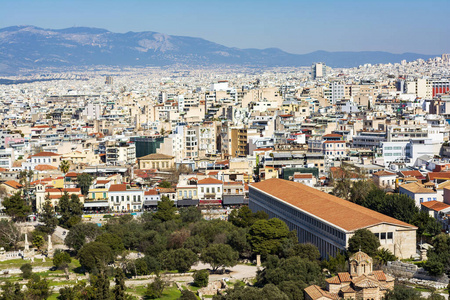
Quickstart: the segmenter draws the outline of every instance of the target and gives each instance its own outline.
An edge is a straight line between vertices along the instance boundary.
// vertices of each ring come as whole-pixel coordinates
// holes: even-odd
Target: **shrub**
[[[208,285],[209,279],[209,271],[205,269],[201,270],[196,270],[193,276],[194,280],[194,285],[198,287],[205,287]]]
[[[22,275],[24,279],[29,279],[32,275],[32,265],[28,263],[26,263],[20,267],[21,272],[22,270]]]

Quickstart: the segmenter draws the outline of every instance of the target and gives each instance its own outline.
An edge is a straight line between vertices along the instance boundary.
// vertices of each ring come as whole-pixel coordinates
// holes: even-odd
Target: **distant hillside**
[[[438,55],[427,55],[412,53],[394,54],[386,52],[367,51],[363,52],[334,52],[318,51],[303,55],[291,54],[276,48],[261,49],[247,49],[231,48],[199,38],[179,36],[172,36],[155,32],[138,32],[114,33],[104,29],[81,27],[76,27],[57,30],[40,28],[32,26],[15,26],[0,29],[0,74],[12,73],[19,68],[32,69],[38,67],[53,67],[99,65],[132,66],[163,66],[179,63],[191,65],[204,66],[218,64],[234,64],[265,67],[284,66],[308,66],[315,62],[322,61],[333,67],[352,67],[367,63],[395,63],[405,59],[409,61],[421,58],[425,59]]]

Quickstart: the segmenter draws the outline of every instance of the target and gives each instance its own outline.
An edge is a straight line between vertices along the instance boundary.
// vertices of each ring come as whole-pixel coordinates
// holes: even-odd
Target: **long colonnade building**
[[[381,247],[388,249],[399,258],[409,258],[416,255],[416,227],[406,223],[337,197],[299,183],[280,179],[269,179],[249,186],[249,206],[252,211],[265,211],[271,218],[275,217],[284,221],[291,230],[296,230],[299,243],[312,243],[318,247],[322,257],[335,256],[339,251],[344,250],[348,247],[348,242],[356,230],[366,228],[372,232],[379,238]]]

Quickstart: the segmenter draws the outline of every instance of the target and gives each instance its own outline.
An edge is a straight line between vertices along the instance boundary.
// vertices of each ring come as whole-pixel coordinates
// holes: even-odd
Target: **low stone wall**
[[[443,275],[438,277],[434,276],[430,276],[423,268],[420,268],[416,265],[410,263],[406,263],[399,261],[394,261],[392,262],[388,262],[387,266],[383,267],[383,271],[388,274],[395,276],[396,278],[413,279],[432,281],[441,283],[445,285],[449,283],[449,279],[447,275]]]

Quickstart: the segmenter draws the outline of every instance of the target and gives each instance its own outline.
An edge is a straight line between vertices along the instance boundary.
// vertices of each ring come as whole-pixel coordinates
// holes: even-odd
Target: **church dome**
[[[365,253],[361,251],[359,251],[357,252],[351,256],[350,255],[349,261],[353,261],[354,260],[358,262],[367,261],[372,261],[372,258],[368,255]]]

